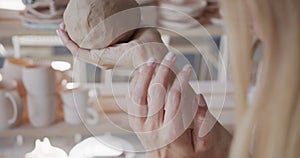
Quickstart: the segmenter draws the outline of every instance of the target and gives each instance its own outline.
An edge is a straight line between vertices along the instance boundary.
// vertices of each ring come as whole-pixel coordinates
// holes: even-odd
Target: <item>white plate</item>
[[[180,5],[176,5],[162,2],[161,4],[160,2],[160,7],[171,9],[177,11],[183,12],[189,15],[194,15],[201,10],[206,7],[207,3],[206,1],[200,0],[197,2],[199,3],[191,3]]]
[[[177,22],[164,20],[160,20],[159,23],[161,26],[166,27],[172,29],[183,29],[192,28],[200,24],[196,21],[192,22]]]
[[[194,12],[195,13],[188,14],[186,13],[173,10],[163,9],[160,10],[160,16],[164,19],[172,21],[186,21],[187,17],[194,18],[200,17],[204,10],[204,8],[198,8],[200,9]]]
[[[114,157],[121,156],[124,152],[125,154],[125,158],[134,158],[136,153],[132,152],[126,152],[127,150],[131,151],[135,151],[135,149],[132,144],[131,144],[127,141],[118,137],[115,137],[108,134],[108,135],[99,136],[95,137],[91,137],[84,140],[71,149],[69,156],[69,158],[88,158],[100,156],[104,156],[111,157],[116,156]]]
[[[154,0],[136,0],[139,5],[141,5],[153,3],[156,1]]]
[[[210,19],[212,23],[218,25],[223,26],[224,24],[224,23],[223,19],[219,18],[212,18]]]

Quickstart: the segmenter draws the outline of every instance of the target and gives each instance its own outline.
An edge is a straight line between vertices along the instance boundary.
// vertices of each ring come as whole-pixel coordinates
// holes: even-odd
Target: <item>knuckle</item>
[[[113,66],[109,64],[108,64],[100,57],[99,57],[95,60],[99,60],[96,62],[97,66],[98,66],[102,69],[104,70],[108,70],[113,68]],[[90,58],[94,59],[96,58],[92,57]]]
[[[151,56],[151,54],[144,48],[144,44],[140,43],[141,42],[136,42],[136,45],[133,49],[134,53],[135,51],[135,56],[134,54],[133,58],[137,58],[139,60],[143,62],[146,62]]]
[[[155,98],[157,101],[157,98],[160,98],[165,96],[166,94],[166,90],[162,84],[158,83],[155,83],[151,84],[151,85],[149,89],[149,92],[148,92],[151,97],[151,98]]]
[[[178,80],[180,85],[182,85],[188,82],[189,80],[188,75],[185,73],[180,73],[178,76]]]
[[[169,92],[168,95],[169,93],[169,97],[173,99],[178,97],[182,94],[181,93],[180,89],[176,88],[172,88]]]
[[[132,116],[130,120],[129,119],[129,124],[133,131],[140,131],[140,133],[143,129],[144,125],[142,121],[138,118],[133,118]]]
[[[141,72],[139,72],[141,76],[148,76],[150,72],[150,69],[148,67],[143,65],[142,67],[139,67],[143,69]]]
[[[166,75],[165,74],[169,73],[169,67],[166,65],[161,65],[159,71],[162,75]]]
[[[184,83],[186,79],[185,78],[184,73],[183,75],[182,73],[177,76],[177,77],[179,84],[180,84]]]
[[[140,99],[141,101],[143,97],[143,93],[138,92],[140,91],[135,90],[132,95],[131,98],[133,101],[139,103],[140,101]]]
[[[160,126],[159,121],[154,121],[151,119],[147,119],[146,124],[145,122],[147,131],[150,131],[158,129]]]
[[[150,88],[150,93],[157,94],[155,93],[160,93],[162,90],[162,86],[161,88],[160,83],[153,83]]]

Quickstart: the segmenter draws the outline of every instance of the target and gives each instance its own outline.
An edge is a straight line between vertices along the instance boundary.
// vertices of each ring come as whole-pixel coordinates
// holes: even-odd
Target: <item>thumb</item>
[[[197,125],[197,128],[195,129],[199,130],[197,132],[199,138],[204,137],[212,130],[214,126],[217,122],[217,121],[211,113],[209,112],[208,107],[205,100],[203,95],[201,94],[199,94],[198,97],[198,106],[199,106],[194,120],[194,124]]]
[[[196,114],[194,120],[194,129],[193,133],[194,145],[196,151],[200,152],[207,151],[212,145],[212,133],[211,131],[213,126],[212,123],[214,119],[210,113],[209,113],[207,105],[205,100],[202,94],[200,94],[196,96],[198,106]]]

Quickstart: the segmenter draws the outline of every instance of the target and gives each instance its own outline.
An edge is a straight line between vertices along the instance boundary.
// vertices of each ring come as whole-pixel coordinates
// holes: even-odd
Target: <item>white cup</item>
[[[95,125],[98,123],[99,119],[99,115],[97,111],[93,108],[90,107],[91,103],[91,101],[88,94],[89,90],[78,87],[73,89],[62,91],[61,96],[64,106],[63,105],[64,112],[64,116],[65,122],[72,124],[75,124],[86,123],[90,125]]]
[[[50,65],[31,65],[33,66],[28,66],[22,69],[22,75],[23,83],[26,89],[28,94],[34,96],[39,96],[54,95],[52,94],[56,93],[56,83],[55,72],[51,67]]]
[[[3,74],[3,78],[6,80],[13,80],[17,81],[18,85],[17,88],[18,91],[21,96],[26,96],[26,91],[22,81],[22,69],[27,66],[29,66],[32,61],[28,59],[24,58],[7,58],[4,63],[3,69],[2,70]]]
[[[2,68],[3,76],[6,79],[11,79],[15,80],[19,82],[22,81],[22,68],[28,66],[32,62],[26,59],[11,58],[7,58],[4,63],[3,70]]]
[[[27,102],[29,117],[30,122],[33,126],[38,127],[44,127],[50,125],[56,121],[57,115],[58,104],[57,101],[57,96],[58,95],[54,94],[53,95],[39,96],[38,97],[29,95],[27,97]]]
[[[99,116],[98,112],[94,109],[90,107],[85,108],[80,110],[77,108],[71,107],[67,105],[64,105],[63,107],[64,115],[64,119],[66,123],[77,125],[76,124],[86,123],[89,125],[95,125],[97,124],[99,120]],[[89,117],[90,116],[92,117]]]
[[[0,84],[0,130],[6,129],[18,124],[22,117],[23,111],[22,101],[21,98],[15,89],[16,87],[16,82],[12,82],[2,81]],[[12,117],[10,117],[10,111],[12,111]]]

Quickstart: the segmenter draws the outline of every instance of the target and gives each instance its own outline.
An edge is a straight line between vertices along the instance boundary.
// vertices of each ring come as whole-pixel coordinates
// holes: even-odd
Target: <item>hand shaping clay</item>
[[[101,49],[120,42],[128,41],[133,34],[135,28],[137,28],[140,24],[141,15],[140,10],[135,7],[139,7],[138,3],[134,0],[70,0],[63,17],[67,32],[72,40],[76,43],[82,48],[91,49]],[[135,8],[137,9],[130,9]]]

